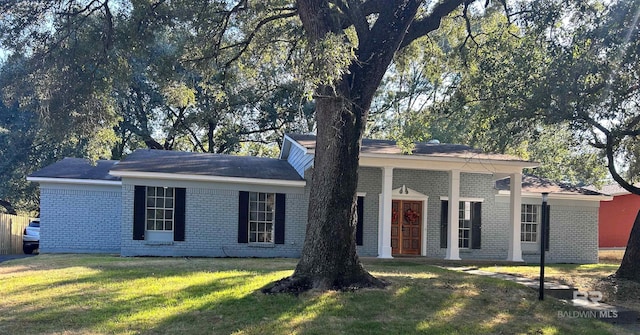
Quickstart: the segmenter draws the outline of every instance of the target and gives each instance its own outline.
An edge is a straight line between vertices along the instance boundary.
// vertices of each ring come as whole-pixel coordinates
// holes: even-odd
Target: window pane
[[[147,219],[153,220],[154,218],[155,220],[155,211],[153,210],[147,210]]]
[[[165,213],[165,218],[168,219],[173,219],[173,211],[171,210],[166,210]]]
[[[165,223],[165,230],[173,230],[173,222],[169,220],[166,220]]]
[[[249,201],[254,202],[258,201],[257,200],[257,193],[253,192],[250,192],[249,197]]]
[[[149,230],[153,230],[155,228],[154,225],[154,221],[152,220],[147,220],[147,222],[146,229]]]
[[[155,218],[158,219],[164,219],[164,210],[160,209],[156,209],[155,212]]]
[[[172,208],[174,207],[173,202],[173,198],[167,198],[166,200],[165,198],[164,207],[167,208]]]

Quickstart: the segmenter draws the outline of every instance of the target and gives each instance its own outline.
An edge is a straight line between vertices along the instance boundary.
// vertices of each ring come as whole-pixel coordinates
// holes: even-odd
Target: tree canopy
[[[238,151],[265,152],[258,144],[274,143],[285,131],[317,132],[316,162],[313,173],[309,223],[303,256],[293,276],[276,288],[307,287],[325,288],[381,284],[363,270],[357,258],[353,241],[359,145],[369,123],[371,134],[379,132],[406,142],[431,138],[474,145],[490,151],[514,153],[546,163],[540,172],[549,177],[571,181],[593,182],[603,177],[599,166],[603,158],[613,178],[631,192],[640,193],[633,184],[640,169],[638,94],[638,1],[502,1],[482,4],[469,0],[420,1],[416,0],[320,0],[220,1],[72,0],[39,1],[21,0],[0,3],[0,42],[3,52],[0,79],[0,140],[3,159],[0,200],[29,209],[36,208],[35,188],[24,181],[24,174],[66,156],[118,159],[137,147],[229,153]]]

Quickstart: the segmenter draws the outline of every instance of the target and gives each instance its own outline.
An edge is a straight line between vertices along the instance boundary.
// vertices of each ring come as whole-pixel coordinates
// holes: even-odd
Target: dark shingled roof
[[[592,195],[604,195],[602,193],[565,183],[558,183],[539,177],[531,175],[523,175],[522,180],[522,192],[529,193],[542,193],[544,192],[556,194]],[[496,181],[496,188],[499,190],[510,190],[510,178],[505,178]]]
[[[159,150],[140,149],[129,155],[111,170],[114,171],[168,173],[207,176],[250,178],[299,181],[303,180],[296,171],[286,160],[260,157],[197,153]]]
[[[71,179],[103,180],[106,181],[119,181],[121,178],[110,175],[109,172],[118,162],[113,160],[99,160],[94,164],[90,161],[86,159],[76,158],[64,158],[64,159],[43,168],[31,174],[30,177],[52,178]]]
[[[506,161],[525,161],[520,158],[512,155],[487,153],[469,146],[457,144],[434,143],[416,142],[411,155],[424,156],[458,158],[468,159],[470,158]],[[362,141],[361,153],[366,154],[379,154],[400,155],[404,154],[401,147],[397,146],[396,141],[388,140],[364,139]],[[286,135],[304,147],[311,150],[315,150],[316,142],[316,135],[288,134]]]

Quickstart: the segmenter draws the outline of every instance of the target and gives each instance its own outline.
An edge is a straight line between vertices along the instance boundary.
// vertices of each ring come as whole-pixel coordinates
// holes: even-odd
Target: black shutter
[[[244,191],[240,191],[239,194],[238,224],[238,243],[248,243],[248,230],[249,208],[249,192]]]
[[[447,248],[448,242],[448,207],[448,202],[447,200],[443,200],[442,202],[441,200],[441,216],[440,239],[440,248]]]
[[[544,237],[545,239],[545,251],[549,251],[549,247],[550,237],[549,239],[550,233],[550,205],[547,205],[546,208],[546,213],[545,227],[546,233]]]
[[[482,202],[472,202],[471,205],[472,205],[471,240],[471,249],[481,249],[481,212]]]
[[[356,234],[356,244],[360,246],[364,245],[363,244],[363,229],[364,201],[364,197],[359,196],[357,199],[357,213]]]
[[[133,240],[145,240],[145,232],[146,210],[146,186],[135,186],[134,191],[134,204],[133,227]]]
[[[186,195],[186,188],[175,188],[175,199],[174,206],[175,204],[174,221],[174,241],[185,241],[185,217]]]
[[[285,244],[285,228],[286,198],[286,194],[276,193],[275,212],[275,223],[274,240],[275,244]]]

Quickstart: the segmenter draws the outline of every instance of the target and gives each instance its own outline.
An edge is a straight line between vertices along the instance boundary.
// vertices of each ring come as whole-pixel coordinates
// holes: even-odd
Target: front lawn
[[[550,298],[539,303],[536,292],[513,283],[446,270],[412,261],[368,261],[367,267],[375,274],[391,282],[389,289],[349,292],[306,293],[299,296],[287,295],[264,295],[256,291],[273,281],[292,273],[297,260],[283,259],[125,258],[109,256],[65,255],[42,255],[0,264],[0,334],[385,334],[612,334],[621,332],[619,328],[591,319],[562,317],[558,312],[574,311],[572,307]]]
[[[545,266],[545,279],[555,281],[572,286],[581,291],[601,291],[604,298],[602,302],[628,308],[633,310],[640,311],[640,283],[612,277],[620,265],[619,260],[617,263],[611,262],[596,264],[552,264]],[[524,265],[520,266],[494,266],[480,267],[481,270],[504,273],[515,274],[534,279],[539,278],[540,269],[538,265]]]

